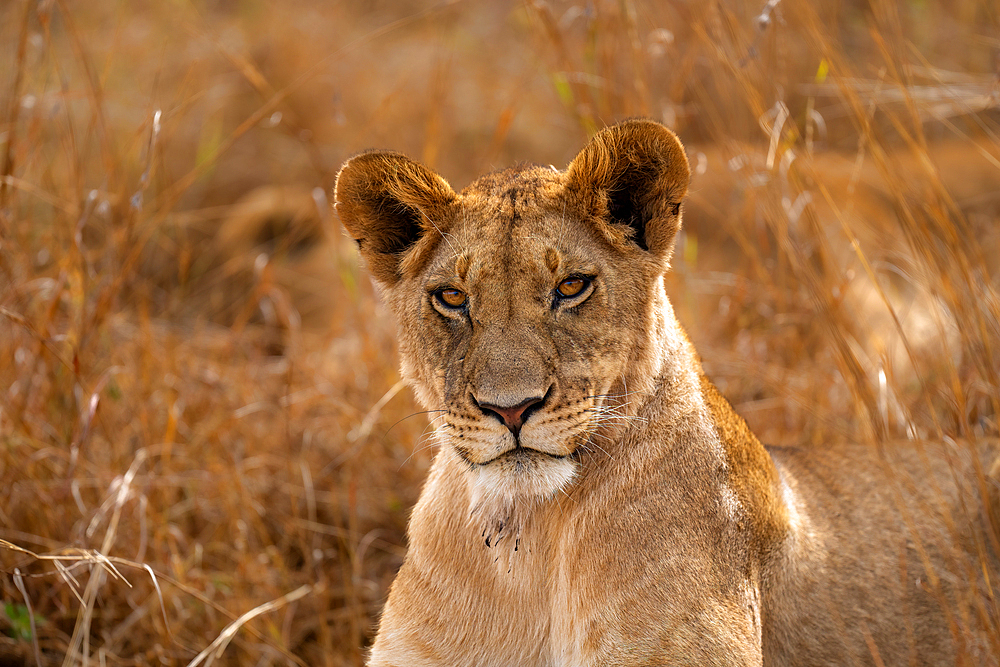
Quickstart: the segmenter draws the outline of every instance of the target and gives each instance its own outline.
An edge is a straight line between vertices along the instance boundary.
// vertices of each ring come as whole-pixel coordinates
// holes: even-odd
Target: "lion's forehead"
[[[447,242],[439,244],[429,272],[440,279],[452,273],[464,280],[494,280],[499,278],[508,283],[515,278],[547,283],[554,277],[570,272],[590,273],[612,259],[594,235],[580,225],[579,217],[550,202],[531,204],[505,205],[478,202],[464,210],[446,236]]]
[[[505,201],[532,200],[541,201],[558,199],[566,183],[566,174],[555,169],[531,165],[521,165],[482,176],[463,190],[460,196],[464,199],[470,201],[476,200],[483,201],[493,200],[497,202]]]
[[[459,214],[456,221],[456,227],[465,231],[501,235],[513,235],[526,228],[537,233],[539,227],[547,226],[549,215],[566,208],[563,173],[537,167],[525,167],[507,170],[484,176],[463,190],[458,198]]]

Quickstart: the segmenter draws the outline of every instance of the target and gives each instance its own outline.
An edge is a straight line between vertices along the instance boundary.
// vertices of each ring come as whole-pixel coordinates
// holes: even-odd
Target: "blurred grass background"
[[[1000,7],[992,0],[804,0],[520,2],[384,0],[365,2],[11,0],[0,5],[0,598],[0,665],[362,664],[378,610],[405,551],[404,526],[431,459],[426,418],[398,382],[392,326],[329,207],[330,189],[341,161],[363,148],[389,148],[422,160],[460,188],[483,172],[524,160],[564,167],[595,129],[633,115],[651,116],[673,127],[685,141],[696,174],[668,288],[711,376],[766,443],[821,447],[830,441],[997,436],[1000,399]]]

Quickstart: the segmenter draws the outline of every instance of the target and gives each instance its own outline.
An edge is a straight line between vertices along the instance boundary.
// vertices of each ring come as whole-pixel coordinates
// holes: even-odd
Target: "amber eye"
[[[437,298],[442,305],[449,308],[461,308],[467,303],[467,297],[465,293],[459,290],[451,288],[446,288],[435,292]]]
[[[563,298],[570,298],[578,295],[586,289],[590,282],[588,279],[577,276],[573,276],[562,281],[556,289],[558,295]]]

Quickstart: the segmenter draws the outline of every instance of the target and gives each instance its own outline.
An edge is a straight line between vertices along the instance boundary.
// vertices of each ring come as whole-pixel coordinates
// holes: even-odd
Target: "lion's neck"
[[[723,470],[725,478],[717,481],[734,491],[738,500],[761,524],[756,529],[772,537],[786,530],[786,511],[777,491],[779,485],[775,467],[764,447],[729,403],[704,374],[698,355],[662,290],[656,290],[660,301],[654,306],[649,349],[637,350],[632,376],[625,376],[619,391],[630,398],[619,407],[624,417],[599,435],[602,446],[601,458],[626,460],[629,468],[664,469],[663,461],[682,457],[686,465],[700,466],[706,470]],[[597,484],[614,484],[614,474],[608,479],[602,474]],[[609,467],[596,460],[590,468],[603,471]],[[582,483],[587,476],[586,469],[581,476]]]
[[[654,293],[647,342],[636,347],[628,364],[629,371],[623,374],[619,384],[608,393],[612,396],[623,396],[627,398],[616,407],[623,416],[611,431],[601,434],[610,442],[618,442],[629,428],[652,420],[661,421],[687,420],[689,424],[705,432],[706,437],[711,437],[710,413],[703,398],[701,383],[702,370],[699,358],[685,331],[677,319],[663,287],[662,278]]]

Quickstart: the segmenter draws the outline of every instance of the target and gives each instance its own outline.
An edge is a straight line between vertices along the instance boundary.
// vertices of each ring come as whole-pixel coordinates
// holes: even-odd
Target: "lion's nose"
[[[486,414],[492,415],[498,419],[512,432],[515,437],[519,435],[521,427],[531,414],[539,409],[544,401],[544,397],[536,397],[530,398],[514,406],[504,407],[488,403],[480,402],[473,396],[474,403]]]

